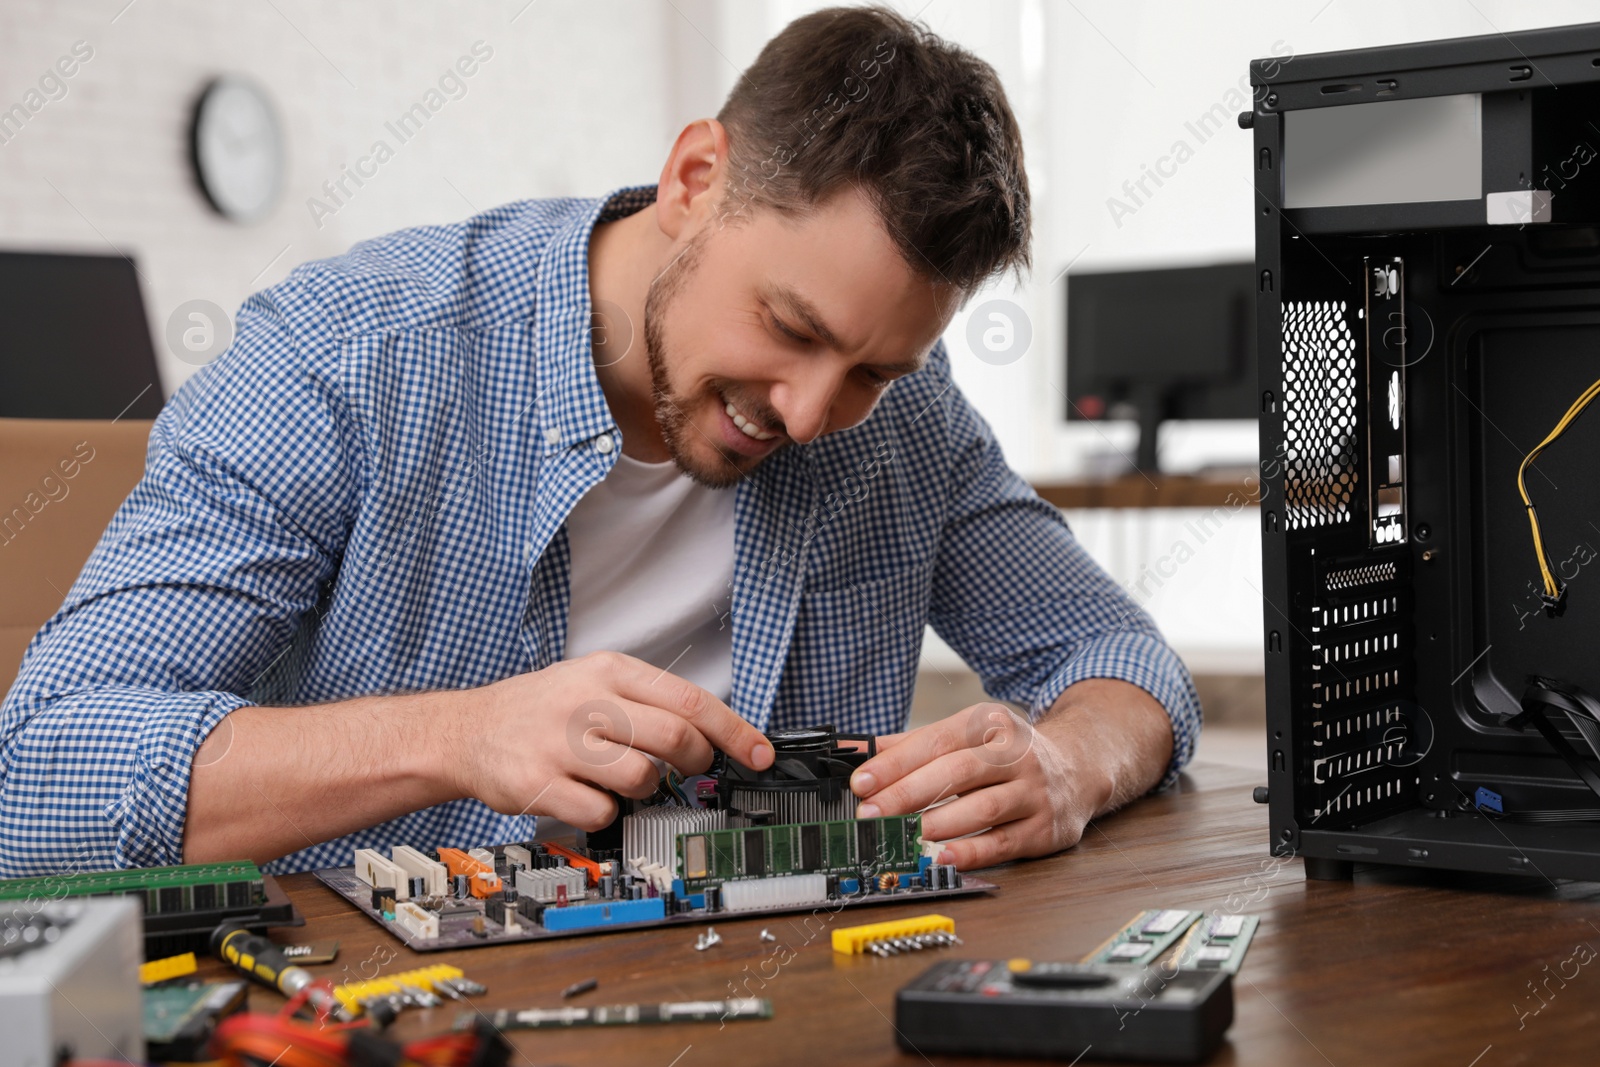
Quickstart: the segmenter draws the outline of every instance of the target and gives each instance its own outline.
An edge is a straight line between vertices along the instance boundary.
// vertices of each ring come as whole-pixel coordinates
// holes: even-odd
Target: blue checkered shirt
[[[205,737],[231,711],[249,704],[312,704],[371,694],[478,687],[561,660],[568,609],[567,513],[617,459],[602,437],[621,439],[591,364],[587,248],[592,226],[653,203],[653,186],[603,198],[515,202],[457,224],[401,231],[305,266],[243,304],[231,349],[179,389],[153,426],[144,476],[112,521],[58,614],[38,633],[0,715],[0,875],[180,863],[191,761]],[[762,730],[828,722],[865,734],[905,729],[926,623],[964,657],[992,695],[1043,711],[1072,683],[1092,677],[1122,678],[1147,690],[1171,713],[1176,743],[1165,785],[1189,759],[1200,724],[1199,703],[1184,667],[1141,610],[1082,550],[1060,515],[1009,469],[990,430],[956,387],[941,343],[924,369],[893,384],[864,424],[775,454],[736,488],[734,576],[725,619],[732,628],[734,709]],[[531,838],[533,816],[504,816],[470,798],[426,809],[286,856],[267,867],[278,873],[349,864],[353,847],[479,845]]]

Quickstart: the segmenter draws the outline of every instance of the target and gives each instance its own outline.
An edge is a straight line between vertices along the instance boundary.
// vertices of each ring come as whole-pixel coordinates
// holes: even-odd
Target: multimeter
[[[948,960],[935,965],[897,993],[895,1025],[901,1047],[909,1051],[1002,1056],[1056,1057],[1068,1060],[1139,1060],[1178,1063],[1199,1063],[1216,1051],[1233,1019],[1232,973],[1221,969],[1185,969],[1097,963],[1036,963],[1026,960]]]

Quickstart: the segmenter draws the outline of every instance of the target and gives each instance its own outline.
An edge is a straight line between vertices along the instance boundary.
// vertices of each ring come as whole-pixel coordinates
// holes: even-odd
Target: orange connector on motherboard
[[[502,889],[501,879],[491,866],[471,857],[461,850],[452,848],[438,848],[437,852],[440,862],[444,864],[451,876],[466,875],[469,879],[470,892],[475,898],[486,899],[500,893]]]
[[[598,886],[602,871],[601,864],[574,851],[556,844],[545,842],[544,846],[549,854],[564,856],[569,862],[569,866],[586,871],[588,886],[593,887]]]

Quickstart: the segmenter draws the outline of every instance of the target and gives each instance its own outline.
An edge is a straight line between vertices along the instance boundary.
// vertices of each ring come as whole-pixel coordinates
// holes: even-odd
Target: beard
[[[679,470],[696,483],[715,490],[733,487],[767,457],[744,456],[717,442],[693,423],[689,414],[696,403],[673,388],[668,368],[670,362],[662,324],[674,298],[698,267],[706,235],[701,233],[649,284],[644,309],[643,335],[647,362],[651,377],[654,413],[668,451]],[[776,415],[767,416],[765,405],[749,404],[741,398],[734,400],[741,411],[761,412],[764,426],[779,425]],[[703,458],[692,447],[697,441],[714,453],[715,458]],[[732,397],[735,387],[728,383],[723,392]],[[722,402],[713,390],[711,397],[720,407]]]

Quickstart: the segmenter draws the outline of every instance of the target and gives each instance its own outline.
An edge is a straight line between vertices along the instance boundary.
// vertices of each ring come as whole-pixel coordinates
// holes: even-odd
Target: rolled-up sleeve
[[[11,877],[73,869],[181,863],[189,781],[196,751],[227,714],[248,704],[256,683],[286,649],[335,570],[357,497],[360,474],[360,443],[339,395],[336,366],[317,366],[294,342],[277,297],[261,293],[241,309],[236,340],[220,359],[193,377],[170,401],[152,429],[144,476],[116,514],[59,610],[34,639],[0,714],[0,875]],[[286,282],[277,295],[293,299],[294,286]]]
[[[1042,500],[1007,464],[989,426],[955,387],[942,391],[939,402],[945,417],[953,460],[951,509],[942,534],[933,580],[929,623],[979,675],[992,696],[1026,705],[1037,720],[1071,684],[1090,678],[1118,678],[1144,689],[1164,707],[1171,719],[1174,743],[1171,761],[1157,789],[1171,785],[1192,755],[1201,724],[1201,706],[1187,670],[1144,611],[1083,549],[1058,509]]]

